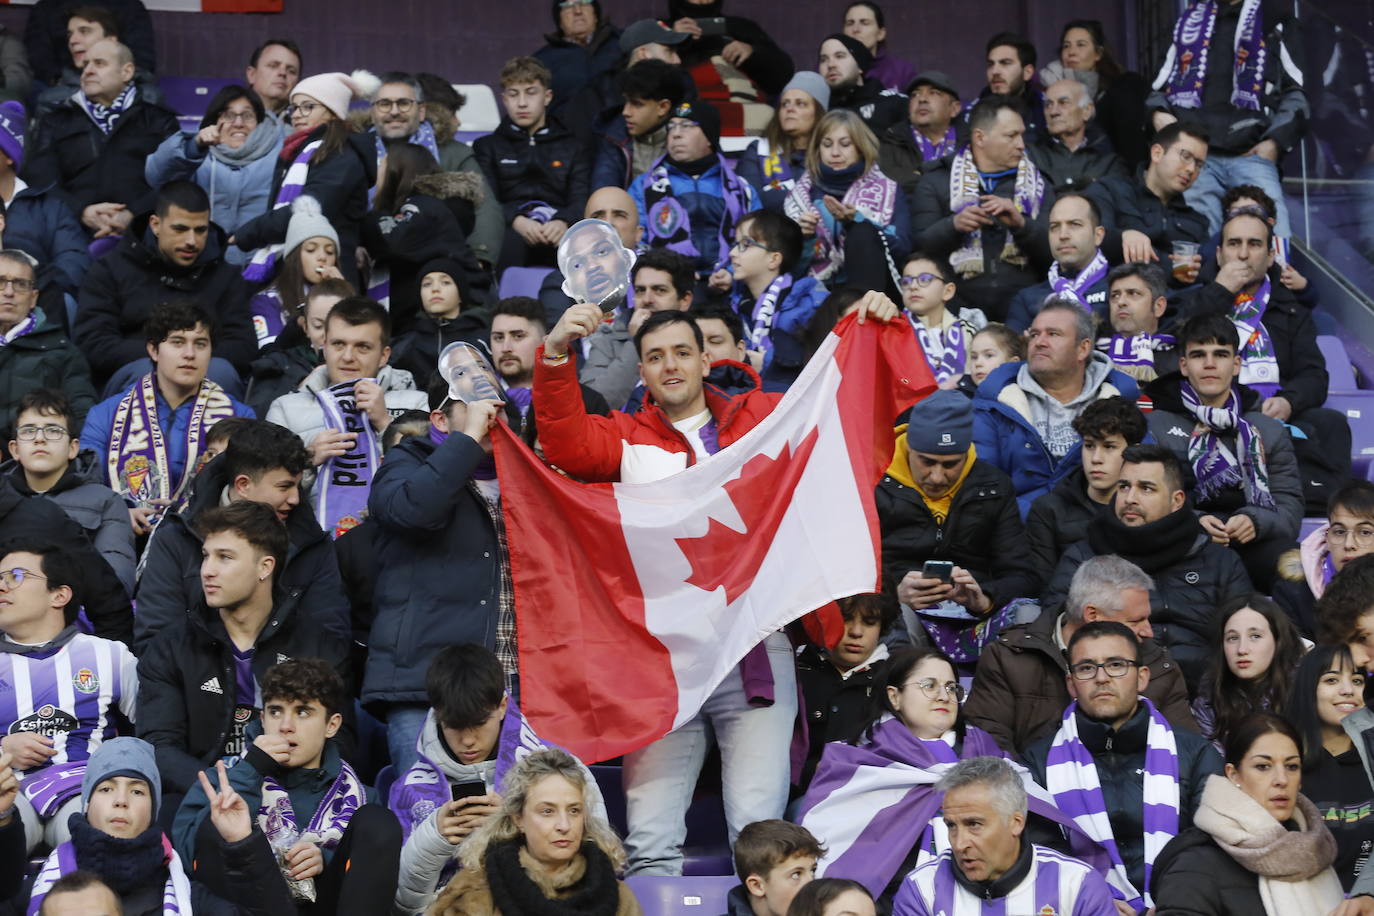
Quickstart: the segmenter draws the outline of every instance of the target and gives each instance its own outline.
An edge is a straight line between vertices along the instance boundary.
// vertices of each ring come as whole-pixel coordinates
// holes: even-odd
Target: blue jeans
[[[398,778],[406,772],[419,758],[416,746],[428,712],[429,706],[422,704],[397,704],[388,707],[386,719],[388,749],[392,765]]]
[[[1291,231],[1285,199],[1276,164],[1259,155],[1229,156],[1212,153],[1208,156],[1201,174],[1183,196],[1188,205],[1208,217],[1209,231],[1213,236],[1220,234],[1222,223],[1221,200],[1227,189],[1239,185],[1253,185],[1260,188],[1274,200],[1277,209],[1276,216],[1275,234],[1282,237],[1290,237]]]
[[[743,826],[756,821],[783,817],[790,785],[790,746],[797,709],[794,655],[786,635],[776,632],[765,641],[774,681],[775,704],[766,708],[747,705],[738,665],[714,691],[695,717],[659,740],[625,757],[623,776],[627,801],[629,874],[681,875],[686,834],[686,816],[704,760],[713,739],[720,747],[724,806],[731,847]]]

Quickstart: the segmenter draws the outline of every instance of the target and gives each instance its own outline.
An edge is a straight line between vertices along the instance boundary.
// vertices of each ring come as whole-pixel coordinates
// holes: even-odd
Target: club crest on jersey
[[[52,704],[46,704],[30,715],[15,721],[9,728],[9,733],[29,732],[51,738],[76,730],[79,726],[78,719]]]
[[[100,683],[97,675],[90,668],[82,668],[73,676],[73,684],[76,690],[85,694],[92,694],[99,690]]]
[[[234,712],[234,720],[236,724],[242,724],[248,722],[252,716],[254,711],[252,707],[241,705],[236,705]]]

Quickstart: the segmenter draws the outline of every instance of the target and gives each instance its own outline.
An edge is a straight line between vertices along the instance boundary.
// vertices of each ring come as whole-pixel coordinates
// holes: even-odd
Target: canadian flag
[[[834,599],[875,590],[880,580],[880,542],[872,492],[891,459],[895,415],[936,387],[907,322],[857,324],[849,317],[832,333],[774,411],[748,434],[707,460],[653,483],[577,483],[548,468],[503,425],[495,432],[495,452],[507,527],[517,612],[522,706],[535,731],[591,763],[640,748],[692,718],[729,671],[768,634]]]

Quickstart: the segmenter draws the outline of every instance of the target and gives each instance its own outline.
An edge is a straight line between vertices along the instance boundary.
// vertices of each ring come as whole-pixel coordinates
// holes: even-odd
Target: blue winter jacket
[[[181,480],[187,461],[186,434],[195,401],[192,397],[174,410],[158,390],[156,396],[158,422],[166,445],[170,475],[174,485]],[[120,402],[128,394],[127,390],[98,403],[89,410],[80,435],[82,447],[94,450],[103,469],[109,453],[113,421]],[[256,418],[255,412],[250,407],[230,397],[235,416]],[[111,481],[104,479],[106,485],[112,485]]]
[[[80,284],[91,262],[86,234],[77,217],[61,197],[53,193],[51,184],[45,187],[27,187],[15,194],[6,209],[4,232],[5,247],[22,250],[38,259],[41,265],[53,265],[60,272],[62,285],[69,291],[74,291]]]
[[[974,398],[974,440],[978,458],[995,465],[1011,477],[1023,520],[1036,498],[1052,489],[1073,470],[1081,466],[1081,444],[1076,442],[1062,458],[1055,462],[1028,415],[1028,399],[1017,384],[1017,376],[1024,364],[1018,361],[1002,365],[989,374],[978,388]],[[1115,369],[1109,369],[1096,394],[1097,399],[1119,395],[1135,401],[1139,394],[1136,380]],[[1106,361],[1105,355],[1094,352],[1093,361]]]
[[[694,260],[698,274],[710,274],[728,258],[728,251],[720,251],[720,228],[726,213],[721,165],[719,161],[695,178],[680,170],[664,157],[650,169],[632,182],[629,192],[637,207],[641,226],[644,227],[646,242],[651,236],[649,218],[645,203],[646,190],[652,182],[653,173],[660,164],[667,166],[672,197],[682,204],[691,222],[690,232],[691,242],[700,255]],[[746,190],[747,199],[741,210],[746,213],[760,208],[760,198],[757,190],[741,177],[740,183]]]
[[[772,347],[765,360],[761,375],[768,390],[785,390],[797,377],[804,366],[804,334],[828,293],[827,289],[813,277],[804,276],[796,280],[775,312],[769,334]],[[741,312],[747,328],[753,325],[754,315]],[[752,307],[757,310],[757,302]]]
[[[207,192],[211,201],[211,220],[231,235],[244,223],[266,212],[271,204],[274,170],[282,145],[282,137],[279,131],[275,145],[262,156],[242,166],[232,166],[217,160],[198,145],[195,131],[185,131],[168,136],[145,162],[145,178],[150,186],[156,188],[171,180],[181,179],[192,180]],[[235,245],[226,249],[225,260],[234,264],[245,264],[249,256]]]

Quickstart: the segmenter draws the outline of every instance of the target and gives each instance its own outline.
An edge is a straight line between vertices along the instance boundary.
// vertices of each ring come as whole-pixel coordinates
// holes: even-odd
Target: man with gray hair
[[[1088,864],[1031,842],[1024,834],[1027,817],[1027,797],[1020,773],[1003,758],[986,756],[966,759],[952,766],[936,784],[936,790],[944,793],[942,814],[949,836],[949,850],[921,865],[904,879],[893,902],[893,916],[932,916],[936,914],[1053,913],[1077,916],[1114,916],[1117,912],[1108,883]]]
[[[1133,563],[1113,554],[1088,559],[1074,574],[1063,613],[1043,613],[1035,621],[1003,630],[981,653],[965,711],[969,722],[989,733],[1005,751],[1020,754],[1029,743],[1054,731],[1070,698],[1065,679],[1068,671],[1066,647],[1075,632],[1086,623],[1101,620],[1118,621],[1132,630],[1141,641],[1142,663],[1153,673],[1144,693],[1173,725],[1197,731],[1182,673],[1166,648],[1153,638],[1150,616],[1150,592],[1154,587],[1153,579]]]
[[[975,395],[974,439],[978,457],[999,467],[1011,477],[1023,518],[1032,503],[1080,465],[1081,440],[1071,424],[1092,401],[1118,395],[1134,400],[1139,396],[1136,381],[1113,367],[1106,355],[1095,351],[1095,319],[1074,298],[1057,294],[1048,299],[1034,319],[1027,334],[1028,361],[1003,364],[986,377]]]
[[[1072,79],[1062,79],[1050,85],[1045,92],[1046,134],[1027,143],[1027,155],[1059,193],[1081,190],[1098,179],[1111,176],[1127,178],[1129,174],[1122,160],[1116,155],[1108,138],[1092,121],[1095,111],[1095,106],[1084,84]]]

